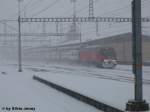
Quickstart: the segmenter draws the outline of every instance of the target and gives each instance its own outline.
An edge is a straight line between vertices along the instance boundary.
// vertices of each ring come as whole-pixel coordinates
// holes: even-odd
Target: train
[[[46,47],[41,47],[28,50],[27,50],[28,52],[24,52],[26,54],[24,58],[24,60],[26,56],[26,60],[39,61],[49,63],[52,61],[59,62],[69,62],[78,63],[78,62],[82,64],[92,64],[97,66],[95,67],[104,68],[111,68],[113,69],[117,64],[117,58],[115,50],[111,47],[98,46],[94,45],[86,45],[76,44],[74,45],[66,45],[62,46]],[[30,52],[29,54],[29,50]],[[27,55],[28,53],[28,57]]]
[[[81,49],[80,51],[79,49],[79,58],[80,62],[93,64],[97,66],[97,67],[106,68],[114,68],[117,64],[117,59],[116,54],[114,49],[110,47],[105,47],[93,46],[89,46],[91,47],[86,47]]]

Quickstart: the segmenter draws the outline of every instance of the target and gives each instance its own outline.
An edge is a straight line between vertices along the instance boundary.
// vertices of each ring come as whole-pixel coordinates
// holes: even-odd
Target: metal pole
[[[93,0],[89,0],[89,17],[92,18],[94,17],[94,1]]]
[[[132,34],[133,42],[133,46],[132,50],[133,54],[133,72],[135,75],[135,97],[133,101],[129,101],[127,104],[126,110],[127,109],[129,111],[145,111],[149,109],[149,105],[147,104],[145,100],[143,100],[143,91],[142,74],[142,40],[141,23],[141,0],[133,0],[132,5],[132,28],[133,36]]]
[[[5,20],[3,24],[4,24],[4,39],[3,44],[6,45],[7,43],[7,22]]]
[[[143,99],[143,94],[142,79],[142,40],[141,36],[142,38],[141,29],[141,0],[135,0],[133,5],[135,5],[135,10],[134,8],[135,12],[133,12],[135,17],[133,18],[135,19],[133,25],[134,23],[134,28],[135,26],[134,31],[135,31],[134,34],[135,34],[133,38],[136,38],[135,48],[132,50],[135,50],[135,71],[136,69],[135,76],[135,100],[138,101],[142,101]]]
[[[21,17],[20,4],[21,0],[18,0],[18,71],[21,72],[22,72],[22,55],[21,42],[21,23],[20,19]]]
[[[73,17],[76,17],[76,1],[78,0],[71,0],[71,1],[73,4]]]
[[[72,3],[73,1],[73,29],[71,30],[73,30],[72,34],[73,32],[73,37],[75,37],[75,35],[77,32],[76,33],[77,27],[76,29],[77,25],[76,27],[76,20],[75,22],[76,16],[76,1],[78,0],[71,0]]]
[[[80,63],[80,53],[81,49],[82,37],[82,33],[81,22],[80,25],[80,32],[79,36],[80,34],[79,39],[80,43],[79,47],[78,56],[79,65]]]
[[[96,35],[99,36],[100,36],[99,29],[99,22],[96,21]]]
[[[60,23],[56,22],[56,34],[60,33],[59,32],[59,24]]]

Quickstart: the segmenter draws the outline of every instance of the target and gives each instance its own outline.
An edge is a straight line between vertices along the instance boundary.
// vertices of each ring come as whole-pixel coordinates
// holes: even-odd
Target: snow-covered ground
[[[28,85],[33,85],[38,88],[40,88],[36,91],[42,91],[41,85],[45,88],[42,84],[32,81],[31,77],[32,75],[36,75],[48,80],[78,92],[105,103],[121,109],[124,110],[126,104],[130,99],[134,99],[134,76],[132,73],[132,67],[128,65],[119,65],[114,69],[103,69],[97,68],[94,66],[86,66],[74,64],[50,63],[52,64],[46,65],[47,64],[43,65],[38,63],[30,64],[25,63],[23,67],[24,73],[23,71],[23,76],[18,75],[16,76],[18,81],[20,76],[20,78],[22,77],[25,82],[26,79],[27,83],[29,81]],[[147,102],[150,103],[150,67],[143,67],[143,81],[144,85],[143,91],[144,89],[144,95],[143,95]],[[42,93],[45,97],[52,94],[47,93],[48,89],[47,91]],[[28,90],[33,94],[35,90]],[[13,64],[15,71],[16,69],[16,64]],[[9,64],[11,65],[7,65],[8,67],[13,65]],[[52,91],[51,89],[48,91]],[[30,87],[25,87],[28,88]]]
[[[93,66],[89,66],[91,67],[85,66],[72,64],[71,66],[66,64],[54,64],[46,66],[40,67],[33,67],[28,65],[24,68],[37,72],[34,74],[43,78],[51,81],[58,84],[63,85],[63,86],[76,91],[83,94],[98,100],[105,103],[121,109],[125,109],[125,106],[128,100],[133,99],[134,99],[134,82],[133,80],[134,76],[132,72],[131,66],[123,65],[119,65],[114,69],[102,69],[96,68]],[[144,94],[144,100],[145,98],[148,103],[150,103],[150,67],[143,67],[143,76],[144,88],[143,86]]]
[[[31,107],[35,108],[35,111],[20,111],[23,112],[98,112],[100,111],[90,106],[76,100],[64,94],[46,86],[38,82],[33,80],[32,77],[35,74],[37,74],[33,71],[32,71],[25,69],[24,70],[22,73],[18,73],[17,70],[16,66],[8,65],[0,65],[0,108],[0,112],[4,112],[7,110],[2,110],[3,107],[7,108],[18,107],[24,108],[25,107]],[[10,112],[17,112],[19,111],[14,111],[10,110]]]

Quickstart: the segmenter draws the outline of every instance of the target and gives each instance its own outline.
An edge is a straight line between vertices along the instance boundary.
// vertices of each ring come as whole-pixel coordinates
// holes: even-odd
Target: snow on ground
[[[27,107],[34,107],[36,112],[99,112],[98,110],[90,106],[76,100],[72,98],[67,96],[64,94],[37,82],[32,79],[32,75],[36,73],[33,71],[25,70],[21,73],[19,73],[15,70],[17,70],[16,66],[13,66],[13,67],[10,65],[5,66],[0,65],[0,91],[1,89],[0,96],[0,109],[2,109],[4,107],[22,107],[20,108]],[[32,111],[22,111],[25,112],[34,112]],[[3,110],[0,111],[3,112]]]
[[[24,71],[28,71],[28,72],[41,77],[68,88],[88,96],[98,100],[105,103],[124,110],[125,109],[125,105],[130,99],[134,99],[134,81],[129,79],[133,79],[132,69],[131,66],[127,65],[119,65],[114,69],[103,69],[97,68],[94,66],[86,66],[74,64],[54,63],[49,64],[49,65],[37,63],[27,63],[23,65]],[[143,67],[144,85],[144,100],[145,98],[148,103],[150,103],[150,67]],[[16,68],[16,64],[14,64],[15,70]],[[146,80],[149,83],[145,83]],[[38,86],[40,86],[39,83]]]
[[[120,65],[115,68],[114,70],[108,69],[99,69],[92,66],[90,67],[79,65],[71,65],[71,66],[66,64],[60,65],[62,64],[53,64],[48,66],[36,67],[26,66],[26,69],[28,69],[36,72],[35,76],[36,75],[37,75],[43,78],[58,84],[78,92],[98,100],[105,103],[124,110],[126,104],[130,99],[134,99],[134,82],[122,81],[122,77],[126,79],[126,77],[130,78],[134,78],[131,70],[131,66],[124,66]],[[144,100],[145,98],[148,103],[150,103],[150,84],[144,84]],[[144,71],[143,71],[145,79],[150,80],[150,74],[149,76],[150,71],[149,67],[144,67]],[[113,80],[112,81],[113,77],[117,77],[119,76],[121,80]],[[110,79],[109,79],[105,76],[109,76]]]

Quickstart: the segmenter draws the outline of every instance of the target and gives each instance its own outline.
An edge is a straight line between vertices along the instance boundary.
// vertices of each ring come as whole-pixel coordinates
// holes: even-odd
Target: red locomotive
[[[90,48],[86,47],[88,48],[84,48],[79,51],[79,57],[81,62],[87,63],[91,63],[97,65],[98,67],[107,68],[114,68],[117,64],[116,58],[116,54],[113,48],[109,47],[110,48],[106,47],[108,48],[100,47],[88,47]]]

